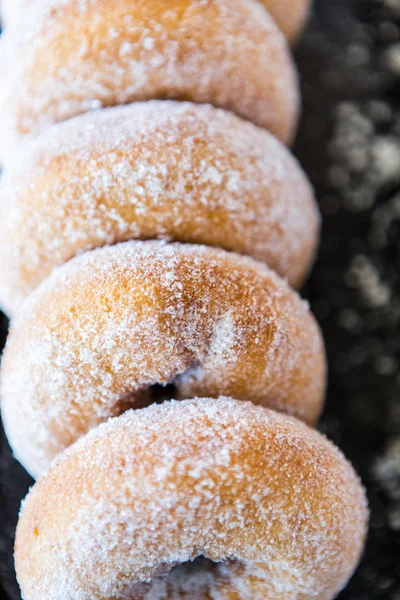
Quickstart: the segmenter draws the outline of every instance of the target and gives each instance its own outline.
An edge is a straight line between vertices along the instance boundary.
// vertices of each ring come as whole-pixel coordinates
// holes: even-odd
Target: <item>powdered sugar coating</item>
[[[290,41],[294,41],[303,27],[309,12],[310,6],[310,0],[260,0],[266,7],[285,35]],[[2,17],[5,23],[9,23],[17,19],[21,18],[21,12],[34,3],[38,4],[38,0],[1,0],[0,4]]]
[[[332,600],[345,584],[358,562],[365,538],[367,514],[365,497],[356,474],[339,451],[322,436],[294,419],[244,402],[221,398],[168,403],[136,411],[130,411],[92,431],[68,450],[32,490],[23,505],[16,538],[16,567],[25,600],[85,600],[106,599],[177,600],[193,598],[206,600]],[[190,577],[191,566],[187,565],[164,578],[158,578],[173,566],[193,560],[200,555],[218,563],[208,568],[200,564]]]
[[[212,245],[247,254],[266,262],[294,286],[301,285],[314,257],[318,236],[319,216],[311,187],[295,159],[271,134],[225,111],[208,106],[166,101],[151,101],[92,112],[55,126],[14,156],[0,182],[0,301],[9,314],[15,314],[22,301],[54,268],[85,250],[134,238],[148,239],[161,238]]]
[[[28,498],[22,512],[16,544],[17,571],[26,600],[175,599],[222,600],[330,600],[343,587],[359,559],[366,528],[366,501],[356,476],[341,455],[323,438],[295,421],[243,402],[221,398],[169,404],[129,413],[95,429],[64,454]],[[109,416],[146,401],[146,390],[153,384],[174,381],[180,395],[231,393],[314,420],[319,411],[326,376],[322,340],[306,306],[275,275],[251,260],[205,248],[148,242],[124,245],[89,253],[58,269],[28,301],[20,318],[14,323],[3,363],[2,388],[4,421],[17,455],[35,475],[63,448]],[[251,0],[207,0],[175,1],[139,0],[132,9],[127,0],[45,0],[5,35],[2,45],[10,69],[6,78],[3,127],[6,149],[21,135],[34,135],[54,123],[100,107],[155,97],[169,97],[214,103],[270,129],[287,142],[293,135],[297,106],[297,87],[287,48],[267,15]],[[170,568],[203,555],[217,563],[212,568],[181,566],[165,578],[158,577]],[[102,231],[104,245],[119,240]],[[212,171],[210,181],[217,185],[218,172]],[[95,227],[90,211],[82,216]],[[107,211],[108,223],[115,214]]]
[[[39,475],[57,454],[81,435],[109,417],[147,401],[146,392],[151,385],[175,383],[179,397],[232,395],[296,414],[308,422],[314,422],[320,413],[325,388],[325,359],[321,335],[307,305],[271,269],[251,259],[205,246],[148,241],[124,243],[88,252],[57,268],[28,299],[12,325],[3,357],[1,380],[2,414],[7,434],[16,456],[33,475]]]
[[[0,113],[2,142],[8,153],[17,139],[27,134],[37,134],[56,122],[63,121],[78,114],[103,107],[157,98],[167,98],[213,104],[230,110],[268,129],[287,143],[292,139],[298,112],[298,86],[295,71],[285,39],[268,13],[256,0],[135,0],[42,0],[23,15],[18,25],[7,27],[1,41],[1,54],[3,59],[4,83],[1,87],[1,108]]]

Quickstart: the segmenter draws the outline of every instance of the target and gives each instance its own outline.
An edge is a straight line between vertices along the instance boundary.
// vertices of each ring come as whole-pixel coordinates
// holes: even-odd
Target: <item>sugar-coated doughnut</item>
[[[321,411],[325,382],[325,357],[319,329],[306,304],[271,269],[249,258],[205,246],[150,241],[124,243],[87,252],[56,269],[28,299],[12,324],[2,363],[1,388],[3,422],[16,456],[31,474],[37,477],[55,456],[85,432],[109,417],[121,414],[125,409],[149,402],[148,393],[151,385],[175,383],[178,397],[230,395],[291,413],[310,423],[315,421]]]
[[[52,124],[100,107],[158,98],[167,98],[212,104],[229,110],[268,129],[285,142],[291,142],[296,125],[299,100],[297,77],[284,36],[268,13],[258,0],[121,0],[44,0],[40,10],[28,10],[17,26],[5,28],[0,50],[4,61],[4,83],[1,88],[0,130],[2,134],[2,145],[9,149],[23,134],[37,134]]]
[[[311,0],[261,0],[267,8],[288,40],[292,43],[296,41],[308,18],[310,10]]]
[[[354,471],[338,449],[320,434],[293,418],[243,402],[220,398],[169,403],[129,412],[102,425],[72,446],[34,487],[23,505],[16,538],[16,570],[25,600],[62,599],[87,600],[190,600],[331,600],[343,588],[358,562],[366,534],[367,509],[364,492]],[[205,557],[198,564],[190,562],[199,557]]]
[[[289,41],[294,42],[303,27],[308,15],[310,7],[310,0],[260,0],[267,8]],[[5,23],[9,23],[21,16],[22,11],[33,4],[34,1],[36,6],[40,6],[40,0],[1,0],[0,4],[2,17]],[[62,0],[58,1],[62,4]]]
[[[295,159],[271,134],[225,111],[208,106],[164,101],[154,101],[92,112],[55,126],[31,143],[10,162],[0,183],[0,303],[9,314],[15,314],[24,298],[56,267],[84,250],[134,238],[164,238],[223,247],[262,260],[297,287],[301,284],[311,265],[318,240],[319,216],[311,187]]]

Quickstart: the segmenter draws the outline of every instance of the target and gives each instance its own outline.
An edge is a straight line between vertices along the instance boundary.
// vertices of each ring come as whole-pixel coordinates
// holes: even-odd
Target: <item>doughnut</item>
[[[225,111],[208,106],[166,101],[151,101],[92,112],[55,126],[31,142],[10,162],[0,184],[0,302],[9,315],[15,314],[24,299],[52,270],[82,251],[134,238],[164,238],[221,247],[249,255],[266,263],[298,288],[308,273],[316,251],[319,226],[319,216],[311,186],[294,158],[271,134]]]
[[[229,110],[269,130],[287,144],[291,141],[295,132],[299,102],[297,75],[284,37],[269,14],[258,0],[124,0],[44,0],[40,10],[28,10],[16,27],[5,28],[1,46],[4,63],[4,81],[0,91],[0,125],[4,147],[9,151],[26,134],[35,135],[56,123],[93,109],[141,100],[158,99],[190,100],[196,103],[209,103]]]
[[[291,44],[295,43],[305,25],[310,12],[311,0],[261,0],[275,20],[279,27]]]
[[[260,0],[266,7],[282,31],[290,42],[294,42],[302,29],[309,13],[310,5],[310,0]],[[1,0],[1,11],[4,22],[9,23],[19,17],[23,9],[24,10],[35,2],[38,6],[38,0]]]
[[[16,569],[25,600],[57,599],[94,600],[128,599],[143,600],[311,600],[332,600],[344,586],[358,563],[366,534],[367,509],[364,492],[354,471],[338,449],[320,434],[293,418],[245,402],[219,398],[167,403],[126,413],[102,425],[81,439],[62,455],[32,490],[23,505],[16,538]]]
[[[55,456],[84,433],[109,417],[119,415],[125,410],[151,401],[151,386],[175,384],[177,398],[229,395],[288,412],[311,424],[315,422],[321,410],[325,384],[325,357],[319,329],[306,304],[268,267],[247,257],[204,246],[153,241],[139,242],[132,241],[87,252],[58,267],[29,297],[12,324],[2,363],[1,388],[3,422],[16,457],[34,477],[38,477]]]

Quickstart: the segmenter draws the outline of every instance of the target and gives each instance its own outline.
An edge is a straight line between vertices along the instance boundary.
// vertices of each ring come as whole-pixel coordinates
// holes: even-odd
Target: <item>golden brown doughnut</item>
[[[33,488],[23,506],[16,537],[16,570],[25,600],[61,599],[86,600],[332,600],[344,586],[358,563],[365,539],[367,515],[365,495],[356,474],[339,450],[318,433],[295,419],[243,402],[220,398],[169,403],[129,412],[102,425],[72,446]],[[190,564],[197,557],[205,557],[208,561]]]
[[[291,413],[310,423],[315,422],[321,410],[325,384],[325,357],[319,329],[306,304],[271,269],[249,258],[203,246],[149,242],[130,242],[95,250],[77,257],[55,270],[28,299],[12,325],[3,358],[1,382],[2,414],[7,434],[16,456],[35,478],[44,471],[52,459],[84,433],[109,417],[150,400],[146,393],[152,385],[175,383],[178,397],[230,395]]]
[[[311,0],[261,0],[267,8],[288,40],[292,43],[296,41],[306,22],[310,12]]]
[[[1,50],[4,62],[4,84],[1,88],[0,122],[3,144],[9,149],[24,134],[37,134],[51,125],[96,108],[158,98],[167,98],[212,104],[229,110],[268,129],[285,142],[291,142],[296,125],[299,101],[297,77],[284,36],[259,0],[167,0],[86,0],[48,0],[40,4],[40,10],[29,10],[15,27],[7,27],[2,37]]]
[[[164,238],[217,246],[247,254],[264,261],[296,287],[302,283],[314,258],[318,237],[319,215],[310,185],[294,158],[271,134],[225,111],[208,106],[164,101],[154,101],[92,112],[55,126],[31,143],[10,162],[0,184],[0,302],[9,315],[15,314],[24,298],[56,267],[84,250],[134,238]]]
[[[310,0],[260,0],[267,8],[283,32],[290,42],[295,41],[299,33],[302,29],[309,13],[310,5]],[[39,0],[0,0],[1,11],[4,22],[9,23],[18,17],[20,18],[22,10],[24,10],[35,2],[37,6],[40,5]]]

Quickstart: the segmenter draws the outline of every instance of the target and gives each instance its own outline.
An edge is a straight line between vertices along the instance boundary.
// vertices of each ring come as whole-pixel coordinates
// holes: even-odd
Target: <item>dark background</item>
[[[400,0],[315,0],[314,16],[296,52],[303,85],[304,111],[295,151],[315,186],[324,220],[321,249],[316,267],[304,293],[309,299],[325,334],[330,368],[330,377],[326,411],[319,427],[340,446],[358,470],[367,489],[371,511],[370,533],[366,552],[358,571],[339,599],[346,600],[400,599],[400,377],[398,368],[400,341],[400,254]],[[19,505],[32,482],[21,467],[13,460],[1,432],[0,473],[0,590],[6,599],[20,599],[13,569],[12,550],[14,531]],[[0,316],[0,342],[2,347],[7,331],[7,320]]]

